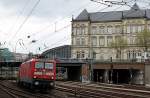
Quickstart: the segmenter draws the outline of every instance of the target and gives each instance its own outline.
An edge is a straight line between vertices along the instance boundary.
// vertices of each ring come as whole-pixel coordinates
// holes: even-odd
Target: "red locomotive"
[[[54,88],[55,84],[56,74],[56,65],[55,61],[46,60],[42,59],[32,59],[30,60],[25,62],[21,64],[19,68],[18,81],[19,85],[24,86],[30,87],[32,89],[36,88],[41,89],[47,90],[50,87]]]

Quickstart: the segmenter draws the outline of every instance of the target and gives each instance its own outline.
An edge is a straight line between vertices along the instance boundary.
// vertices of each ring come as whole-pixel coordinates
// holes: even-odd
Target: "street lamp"
[[[17,43],[21,41],[24,46],[23,39],[18,39],[15,46],[15,54],[16,52]],[[20,43],[19,43],[20,45],[22,44]]]
[[[110,83],[113,83],[113,66],[112,57],[110,58],[111,62],[111,67],[110,65],[111,69],[111,78]]]

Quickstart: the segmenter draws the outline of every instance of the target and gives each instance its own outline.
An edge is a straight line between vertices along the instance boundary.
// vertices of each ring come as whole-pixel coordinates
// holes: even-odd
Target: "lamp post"
[[[16,50],[18,42],[20,42],[21,41],[24,46],[24,44],[23,39],[18,39],[15,45],[15,52],[16,54]],[[21,46],[21,43],[20,44]]]
[[[132,66],[129,70],[130,76],[130,80],[129,84],[132,84],[133,74],[133,70]]]
[[[111,69],[111,72],[110,76],[111,78],[110,83],[113,83],[113,66],[112,57],[110,58],[111,62],[111,67],[110,65]]]

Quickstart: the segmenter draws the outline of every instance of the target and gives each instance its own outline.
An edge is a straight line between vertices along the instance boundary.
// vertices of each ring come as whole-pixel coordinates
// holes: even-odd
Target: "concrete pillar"
[[[150,64],[148,62],[146,65],[145,63],[145,67],[144,71],[146,72],[144,72],[145,80],[145,85],[149,87],[150,87]]]
[[[138,84],[143,85],[144,83],[144,71],[142,70],[138,70],[136,71],[135,72],[133,78],[133,84]]]
[[[109,83],[109,70],[107,68],[104,73],[104,83]]]

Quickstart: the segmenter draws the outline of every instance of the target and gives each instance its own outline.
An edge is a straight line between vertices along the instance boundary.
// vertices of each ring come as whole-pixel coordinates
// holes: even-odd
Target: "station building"
[[[18,68],[19,66],[22,62],[23,61],[27,58],[27,55],[26,54],[16,53],[10,52],[8,48],[0,48],[0,79],[15,79],[17,78]]]
[[[69,45],[64,45],[62,46],[57,47],[50,49],[49,49],[43,52],[41,55],[42,56],[46,58],[53,59],[58,58],[62,58],[66,59],[71,58],[71,46]]]
[[[137,62],[136,59],[139,55],[140,57],[144,51],[144,49],[145,48],[136,46],[136,38],[137,33],[142,31],[146,29],[150,30],[150,9],[141,9],[136,3],[128,10],[120,11],[98,12],[88,12],[86,9],[81,12],[75,19],[72,19],[72,33],[71,38],[72,36],[71,58],[82,59],[91,59],[90,64],[91,72],[92,70],[91,76],[92,76],[91,80],[96,81],[108,83],[123,83],[144,84],[147,79],[148,74],[145,70],[145,63],[141,62]],[[121,55],[118,55],[118,51],[117,51],[109,45],[112,41],[122,37],[128,41],[128,47],[125,48],[121,50]]]
[[[56,61],[56,79],[59,80],[68,81],[66,80],[75,81],[89,81],[88,70],[85,69],[88,69],[88,65],[86,61],[84,60],[75,59],[71,59],[71,45],[64,45],[62,46],[57,47],[44,51],[41,55],[41,56],[46,58],[51,59]]]

